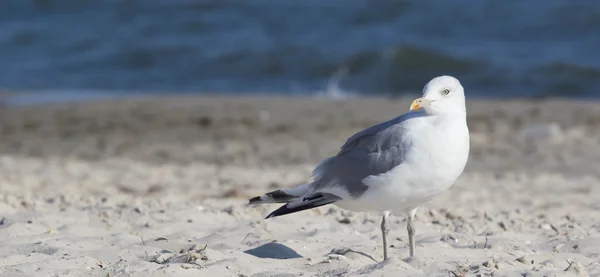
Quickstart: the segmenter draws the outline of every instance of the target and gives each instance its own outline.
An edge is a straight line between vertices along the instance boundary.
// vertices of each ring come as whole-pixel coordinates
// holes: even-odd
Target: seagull
[[[389,231],[387,220],[390,213],[406,215],[410,257],[415,257],[415,228],[413,223],[418,207],[451,187],[462,173],[468,160],[470,145],[470,140],[466,117],[466,110],[464,90],[460,82],[455,77],[443,75],[432,79],[423,87],[423,96],[414,100],[408,112],[390,120],[367,128],[349,137],[336,155],[323,160],[312,172],[313,181],[290,189],[280,189],[249,199],[249,204],[286,203],[268,215],[266,219],[331,204],[346,210],[368,212],[377,212],[382,215],[381,228],[384,260],[388,260],[387,237]]]

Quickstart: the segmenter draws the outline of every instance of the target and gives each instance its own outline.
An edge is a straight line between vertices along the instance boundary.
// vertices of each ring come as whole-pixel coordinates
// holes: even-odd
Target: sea
[[[4,94],[34,93],[34,100],[46,101],[126,95],[179,93],[186,94],[269,94],[343,97],[350,96],[383,96],[399,97],[419,94],[425,82],[438,75],[452,75],[460,79],[469,97],[495,98],[540,97],[596,98],[600,96],[600,0],[431,0],[400,1],[366,0],[123,0],[1,0],[0,5],[0,91]]]

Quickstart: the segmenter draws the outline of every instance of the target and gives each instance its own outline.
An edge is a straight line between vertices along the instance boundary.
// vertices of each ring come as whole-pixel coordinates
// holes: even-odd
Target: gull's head
[[[423,109],[431,113],[437,114],[454,113],[466,114],[465,99],[464,90],[458,79],[451,76],[439,76],[429,81],[423,88],[423,97],[414,100],[411,105],[410,110]]]

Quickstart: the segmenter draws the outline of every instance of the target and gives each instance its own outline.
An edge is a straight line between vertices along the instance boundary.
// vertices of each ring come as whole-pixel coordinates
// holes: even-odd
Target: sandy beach
[[[104,101],[0,108],[0,276],[387,276],[600,276],[600,106],[599,102],[548,100],[474,100],[467,102],[468,122],[471,133],[471,155],[464,173],[450,190],[419,208],[416,220],[417,258],[408,258],[406,219],[401,215],[391,215],[391,259],[382,262],[379,214],[355,213],[329,206],[268,220],[262,219],[279,205],[247,206],[247,198],[278,188],[287,188],[309,181],[311,170],[323,159],[336,153],[347,137],[364,128],[407,112],[411,100],[378,98],[341,100],[283,97],[194,96]]]

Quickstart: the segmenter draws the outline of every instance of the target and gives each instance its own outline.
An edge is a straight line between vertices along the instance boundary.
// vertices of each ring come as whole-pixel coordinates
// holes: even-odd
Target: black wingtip
[[[291,212],[284,212],[284,210],[287,210],[287,204],[286,204],[276,210],[272,212],[264,218],[267,219],[290,213]]]
[[[312,203],[311,203],[304,205],[297,206],[293,208],[288,208],[288,204],[286,204],[282,206],[276,210],[270,213],[265,219],[267,219],[297,212],[322,206],[330,204],[336,201],[326,201],[328,202]]]
[[[272,212],[267,216],[264,218],[267,219],[272,218],[288,214],[293,213],[299,211],[299,210],[290,209],[287,207],[287,203],[276,210]]]

